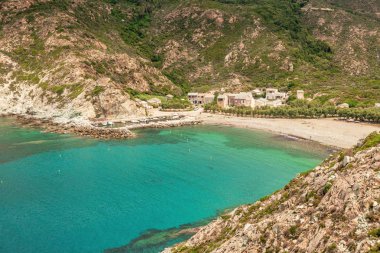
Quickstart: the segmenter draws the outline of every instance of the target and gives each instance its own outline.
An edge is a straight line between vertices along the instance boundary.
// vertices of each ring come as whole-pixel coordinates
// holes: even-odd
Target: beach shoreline
[[[317,142],[324,145],[342,149],[350,148],[355,145],[371,133],[375,131],[380,131],[380,125],[374,124],[347,122],[333,118],[313,119],[289,119],[267,118],[237,117],[218,114],[203,113],[199,116],[203,124],[208,125],[218,125],[260,130],[286,136],[286,137],[295,138]]]
[[[47,132],[66,134],[72,134],[100,139],[127,139],[137,137],[133,130],[152,128],[167,128],[197,125],[201,124],[206,125],[226,126],[233,127],[264,131],[283,136],[287,138],[312,141],[335,148],[342,149],[350,148],[374,131],[380,131],[380,124],[357,123],[340,120],[333,118],[311,119],[264,118],[241,117],[219,114],[205,113],[200,110],[179,113],[156,111],[151,114],[150,117],[140,117],[133,120],[129,119],[123,119],[138,122],[124,127],[115,128],[101,127],[94,126],[96,122],[88,120],[83,120],[67,122],[57,122],[52,119],[42,119],[31,116],[19,115],[2,115],[6,117],[13,117],[22,126],[39,128]],[[149,122],[144,122],[148,119],[154,117],[161,118],[170,117],[176,118],[173,120],[161,120]],[[114,121],[117,122],[124,120],[116,119],[107,119],[102,122]]]

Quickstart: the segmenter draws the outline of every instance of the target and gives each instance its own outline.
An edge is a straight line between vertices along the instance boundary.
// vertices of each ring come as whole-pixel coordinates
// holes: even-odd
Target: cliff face
[[[281,190],[251,205],[242,206],[219,218],[203,228],[189,240],[165,251],[166,253],[193,252],[229,252],[233,253],[242,252],[379,252],[380,246],[380,134],[372,134],[361,146],[341,153],[331,157],[313,170],[297,177]]]

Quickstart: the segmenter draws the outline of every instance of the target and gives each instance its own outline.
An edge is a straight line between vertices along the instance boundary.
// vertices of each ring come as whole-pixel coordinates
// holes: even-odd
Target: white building
[[[278,107],[283,106],[283,103],[281,99],[278,99],[274,100],[268,101],[267,105],[271,107]]]
[[[264,107],[268,105],[268,100],[264,98],[258,98],[260,99],[255,99],[255,103],[256,107]]]
[[[225,94],[220,94],[222,95],[218,95],[217,100],[217,105],[222,108],[227,108],[228,106],[228,96]]]
[[[215,97],[216,96],[210,93],[206,94],[205,93],[204,100],[204,104],[209,104],[213,102]]]
[[[241,92],[237,94],[235,94],[234,99],[234,106],[244,106],[254,108],[255,106],[255,101],[252,95],[252,93],[248,92]]]
[[[195,105],[200,105],[212,103],[214,99],[214,95],[210,93],[188,93],[188,98],[191,103]]]
[[[340,104],[336,107],[341,108],[349,108],[349,104],[345,103],[341,103],[343,104]]]
[[[376,108],[380,108],[380,103],[375,103],[375,106]]]
[[[305,96],[304,98],[304,91],[302,90],[297,90],[297,95],[296,93],[297,99],[302,100],[304,100]]]
[[[224,108],[236,106],[244,106],[254,108],[255,106],[255,101],[252,95],[252,93],[248,92],[239,92],[241,93],[233,94],[227,93],[219,95],[217,98],[217,103],[219,107]]]
[[[191,103],[195,105],[199,105],[203,104],[204,95],[197,93],[188,93],[188,98]]]
[[[269,100],[275,100],[279,99],[284,101],[287,100],[288,96],[287,93],[283,92],[279,92],[278,89],[271,88],[267,88],[266,91],[266,99]]]

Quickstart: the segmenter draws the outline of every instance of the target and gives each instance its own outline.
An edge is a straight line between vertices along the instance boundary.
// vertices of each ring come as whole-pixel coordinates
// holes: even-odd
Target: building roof
[[[349,104],[347,103],[344,103],[340,104],[337,106],[343,108],[344,107],[345,108],[349,108]]]
[[[247,92],[242,92],[240,93],[235,95],[235,99],[245,100],[249,100],[252,99],[252,94]]]
[[[216,97],[212,94],[207,94],[206,93],[205,98],[213,98]]]
[[[254,93],[257,94],[262,94],[263,92],[263,91],[257,88],[251,91]]]
[[[198,93],[188,93],[188,96],[198,96]]]

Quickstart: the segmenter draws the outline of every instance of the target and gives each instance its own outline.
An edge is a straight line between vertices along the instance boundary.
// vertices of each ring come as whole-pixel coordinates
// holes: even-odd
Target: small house
[[[305,96],[304,98],[304,91],[302,90],[297,90],[297,94],[296,95],[297,99],[302,100],[304,100]]]
[[[215,96],[213,94],[209,93],[207,94],[205,94],[204,99],[204,104],[208,104],[213,103]]]
[[[268,100],[264,98],[258,98],[260,99],[256,99],[255,102],[255,106],[258,107],[264,107],[268,105]]]
[[[252,94],[253,93],[247,92],[240,92],[234,96],[234,105],[237,106],[244,106],[254,108],[255,104]]]
[[[274,100],[276,96],[277,92],[278,94],[278,89],[271,88],[267,88],[266,91],[266,99],[269,100]]]
[[[278,99],[274,100],[268,101],[267,105],[271,107],[279,107],[283,105],[283,103],[281,99]]]
[[[341,103],[343,104],[340,104],[336,107],[341,108],[349,108],[350,107],[349,104],[345,103]]]
[[[201,103],[199,100],[199,98],[198,93],[188,93],[188,98],[191,103],[195,105],[197,105]]]
[[[267,88],[266,91],[266,99],[269,100],[276,100],[281,99],[279,100],[285,101],[288,97],[287,93],[283,92],[279,92],[278,89],[271,88]]]
[[[228,106],[228,96],[225,94],[220,94],[222,95],[218,95],[217,100],[217,105],[222,108],[227,108]]]
[[[191,103],[195,105],[201,105],[211,103],[214,101],[214,95],[210,93],[204,94],[206,93],[188,93],[188,98]]]
[[[228,105],[229,106],[235,106],[235,98],[236,94],[225,94],[227,95]]]

